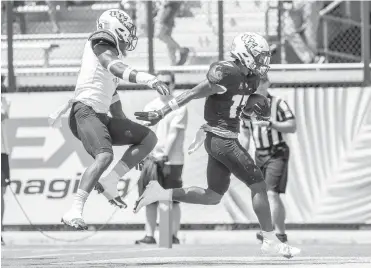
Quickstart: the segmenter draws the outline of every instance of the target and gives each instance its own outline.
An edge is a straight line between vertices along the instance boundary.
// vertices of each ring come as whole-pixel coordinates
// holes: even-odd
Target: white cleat
[[[87,230],[88,228],[88,227],[84,221],[81,214],[76,211],[72,210],[71,210],[64,214],[61,220],[61,222],[78,230]]]
[[[293,247],[289,245],[288,244],[266,239],[264,237],[263,243],[261,247],[261,251],[266,254],[283,256],[284,257],[289,259],[292,258],[297,255],[300,254],[301,250],[299,248]]]
[[[136,213],[143,207],[158,201],[165,200],[166,200],[167,191],[161,187],[158,181],[150,181],[146,187],[145,191],[142,195],[136,202],[133,212]]]

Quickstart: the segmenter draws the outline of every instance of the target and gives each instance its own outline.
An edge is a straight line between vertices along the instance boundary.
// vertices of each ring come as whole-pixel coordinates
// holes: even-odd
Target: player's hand
[[[170,91],[168,87],[165,83],[161,81],[156,78],[154,80],[150,81],[149,86],[153,89],[154,89],[161,95],[170,95]]]
[[[163,117],[163,115],[161,111],[151,111],[147,112],[135,112],[134,115],[135,115],[137,120],[147,121],[149,123],[145,125],[151,126],[156,125]]]
[[[260,94],[255,93],[251,94],[246,102],[245,106],[242,110],[242,112],[245,116],[250,117],[254,117],[258,120],[264,121],[268,121],[269,120],[271,115],[271,111],[269,103],[267,98]]]

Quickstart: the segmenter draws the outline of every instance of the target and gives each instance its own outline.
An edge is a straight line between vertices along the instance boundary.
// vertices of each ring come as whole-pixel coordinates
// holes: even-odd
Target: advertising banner
[[[286,136],[291,152],[287,193],[284,199],[287,210],[287,223],[362,223],[371,221],[371,88],[287,88],[285,89],[272,89],[271,93],[285,99],[295,113],[298,127],[297,133]],[[4,94],[10,104],[10,117],[5,126],[10,147],[11,187],[31,220],[35,224],[59,224],[62,215],[70,208],[82,174],[92,162],[92,158],[85,152],[81,144],[72,134],[69,129],[66,114],[63,120],[63,127],[59,129],[49,128],[47,119],[48,115],[66,102],[74,92],[56,92],[54,93],[26,93]],[[182,223],[244,223],[257,222],[251,206],[251,199],[249,189],[236,179],[232,178],[231,186],[220,205],[214,206],[205,206],[182,204]],[[124,178],[122,185],[128,189],[126,200],[129,207],[116,213],[109,223],[144,223],[144,210],[137,214],[133,214],[132,209],[138,194],[136,185],[139,175],[139,171],[133,170]],[[207,155],[203,147],[191,155],[186,155],[183,177],[184,186],[197,186],[206,187],[206,177]],[[84,216],[87,223],[103,224],[110,218],[114,209],[103,196],[93,192],[87,201]],[[147,103],[157,96],[154,91],[119,91],[125,114],[134,120],[133,112],[142,110]],[[195,100],[188,105],[189,120],[186,135],[185,149],[189,146],[197,130],[204,122],[203,116],[204,100]],[[4,225],[29,224],[8,188],[5,196],[6,208],[4,219]],[[117,162],[127,147],[114,147],[115,159],[111,167]],[[253,145],[249,152],[254,153]]]

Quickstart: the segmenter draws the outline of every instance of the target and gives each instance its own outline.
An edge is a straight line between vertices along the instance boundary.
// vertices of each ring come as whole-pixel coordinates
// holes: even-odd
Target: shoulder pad
[[[210,83],[217,84],[227,84],[230,79],[232,79],[237,76],[240,76],[240,71],[237,66],[233,63],[228,61],[221,61],[211,64],[211,65],[207,74],[207,79],[208,79]]]
[[[117,45],[116,39],[115,37],[111,32],[104,30],[99,30],[90,35],[89,39],[87,40],[92,41],[96,41],[96,42],[100,41],[104,41],[110,44],[112,44],[115,48]]]

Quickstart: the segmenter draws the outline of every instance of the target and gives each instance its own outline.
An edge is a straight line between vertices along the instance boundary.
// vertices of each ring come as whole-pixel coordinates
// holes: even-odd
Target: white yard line
[[[108,249],[104,250],[98,250],[100,251],[94,250],[86,252],[81,252],[75,253],[77,252],[61,253],[49,254],[31,255],[19,257],[17,258],[19,259],[38,258],[51,257],[69,256],[80,255],[89,255],[101,253],[110,253],[108,254],[115,253],[123,253],[139,251],[143,252],[144,251],[150,251],[163,250],[159,248],[130,248],[126,249],[124,248],[120,250],[112,250]],[[89,261],[84,261],[81,263],[87,262]]]
[[[113,264],[139,264],[143,265],[148,264],[174,264],[187,262],[187,264],[202,265],[203,263],[207,263],[207,265],[213,264],[217,264],[221,262],[228,262],[228,264],[251,264],[263,262],[278,264],[298,263],[315,264],[323,264],[324,262],[327,264],[362,264],[371,263],[371,257],[297,257],[291,260],[287,260],[281,257],[141,257],[139,258],[128,258],[114,259],[87,261],[64,262],[52,263],[57,265],[66,264],[64,265],[73,264],[104,264],[108,263]]]

